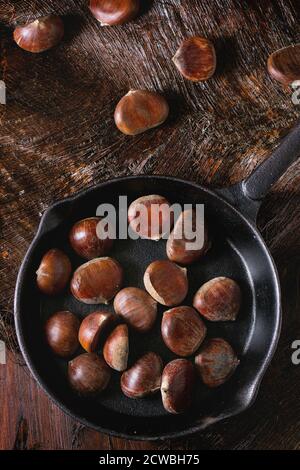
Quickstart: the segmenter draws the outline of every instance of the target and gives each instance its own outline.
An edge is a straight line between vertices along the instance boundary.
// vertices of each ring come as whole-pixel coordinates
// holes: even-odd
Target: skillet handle
[[[296,125],[282,141],[268,159],[258,166],[258,167],[247,179],[242,182],[242,189],[245,196],[254,201],[261,201],[275,182],[282,176],[291,164],[297,160],[300,155],[300,120]]]

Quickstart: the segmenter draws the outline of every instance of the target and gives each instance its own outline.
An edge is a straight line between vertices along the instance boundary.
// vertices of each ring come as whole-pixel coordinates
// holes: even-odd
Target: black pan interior
[[[261,378],[274,349],[279,332],[280,316],[278,283],[273,264],[263,242],[253,226],[236,210],[215,194],[194,184],[170,178],[160,177],[131,177],[112,181],[91,189],[74,198],[53,206],[44,217],[38,234],[30,247],[19,274],[15,303],[16,326],[21,347],[28,364],[39,383],[63,410],[92,427],[111,434],[131,438],[155,439],[187,435],[227,416],[237,413],[248,406],[254,398]],[[35,272],[44,253],[52,247],[62,248],[70,257],[74,268],[85,262],[73,253],[68,243],[68,232],[75,221],[95,214],[97,206],[103,202],[117,204],[119,195],[127,195],[129,203],[139,196],[154,193],[163,195],[173,203],[204,203],[206,216],[213,247],[203,260],[188,269],[190,293],[185,303],[191,305],[192,296],[202,283],[216,276],[229,276],[240,284],[243,294],[242,308],[236,323],[207,323],[209,337],[218,336],[228,339],[242,361],[233,376],[225,385],[213,390],[208,389],[198,381],[191,411],[181,416],[169,415],[164,411],[159,394],[147,399],[132,400],[122,395],[119,384],[120,375],[115,372],[108,390],[95,399],[78,398],[69,387],[66,378],[66,361],[58,359],[48,350],[43,338],[43,325],[48,316],[57,310],[69,309],[82,318],[99,306],[87,306],[75,300],[68,291],[56,298],[49,298],[40,294],[35,285]],[[148,264],[155,259],[165,258],[165,241],[156,242],[147,240],[121,240],[116,242],[111,255],[120,261],[125,271],[125,286],[142,286],[143,274]],[[164,346],[160,333],[160,321],[164,308],[160,307],[156,324],[153,330],[145,336],[130,332],[130,365],[143,353],[149,350],[157,351],[166,363],[176,357]],[[111,306],[99,307],[110,310]]]

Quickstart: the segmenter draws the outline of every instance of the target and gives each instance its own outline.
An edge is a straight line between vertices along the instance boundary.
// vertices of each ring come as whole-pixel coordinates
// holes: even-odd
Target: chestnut
[[[105,26],[118,25],[125,23],[135,18],[139,12],[140,4],[140,0],[90,0],[90,4],[89,6],[90,10],[96,19],[100,22],[101,26]]]
[[[154,299],[161,304],[170,307],[178,305],[184,300],[188,292],[188,282],[186,269],[180,267],[168,260],[158,260],[151,263],[147,268],[144,275],[144,284],[147,291]]]
[[[112,369],[119,371],[123,371],[127,369],[128,356],[129,352],[128,327],[124,323],[116,327],[109,336],[106,341],[104,345],[103,351],[103,355],[106,362]]]
[[[186,306],[179,306],[181,307],[176,307],[164,312],[161,327],[161,331],[163,339],[166,345],[171,351],[180,356],[188,356],[193,354],[199,347],[206,335],[206,327],[199,315],[192,307]]]
[[[85,317],[80,326],[79,333],[79,341],[82,347],[88,352],[95,352],[97,349],[101,338],[107,331],[110,325],[112,325],[114,321],[114,316],[111,312],[105,311],[97,311],[92,313]]]
[[[130,398],[141,398],[151,394],[159,390],[160,389],[163,364],[160,356],[153,352],[148,352],[139,359],[132,367],[122,374],[121,379],[121,388],[124,394]]]
[[[69,259],[65,253],[58,249],[50,249],[43,257],[36,273],[37,275],[37,284],[39,289],[45,294],[52,296],[58,294],[63,291],[67,284],[71,275],[72,268],[71,263]]]
[[[276,80],[284,85],[289,85],[295,81],[300,79],[300,44],[296,44],[286,47],[282,48],[272,53],[269,57],[267,62],[267,66],[270,76]]]
[[[170,260],[181,265],[190,265],[204,256],[210,247],[210,243],[208,237],[208,233],[206,225],[203,220],[203,230],[204,236],[202,248],[191,249],[190,245],[197,242],[201,243],[200,240],[196,240],[197,236],[196,211],[193,209],[189,209],[182,212],[176,222],[173,230],[171,233],[167,242],[166,249],[167,255]],[[196,234],[193,239],[189,239],[188,235]],[[200,234],[198,234],[198,238],[200,239]]]
[[[120,100],[116,107],[114,115],[115,124],[122,133],[133,136],[144,132],[160,125],[167,119],[169,112],[169,107],[167,102],[164,97],[157,93],[146,90],[131,90]]]
[[[107,304],[116,294],[120,290],[123,278],[123,270],[119,263],[115,259],[108,257],[104,257],[102,258],[95,258],[80,266],[74,273],[71,282],[71,291],[75,298],[80,301],[87,304],[95,304],[102,303]]]
[[[13,34],[15,42],[24,50],[34,53],[39,53],[47,50],[59,44],[63,37],[64,33],[64,24],[61,18],[55,15],[50,15],[41,17],[30,23],[16,27]]]
[[[69,381],[73,389],[79,394],[83,396],[90,396],[95,395],[103,391],[107,386],[111,377],[111,372],[103,358],[94,353],[83,353],[68,363],[68,375]]]
[[[45,332],[47,343],[56,355],[65,358],[73,356],[79,347],[78,334],[80,323],[79,319],[74,314],[69,311],[59,311],[49,317],[45,325]]]
[[[116,296],[114,300],[114,311],[120,316],[131,326],[138,331],[143,332],[149,331],[152,327],[156,319],[157,311],[157,302],[146,292],[141,289],[133,287],[128,287],[121,290]]]
[[[183,76],[187,79],[195,82],[204,81],[212,77],[216,69],[216,55],[214,45],[206,38],[196,36],[185,39],[180,46],[173,58],[173,60],[177,68]]]
[[[232,279],[225,277],[217,277],[203,284],[196,293],[193,300],[193,306],[206,318],[211,321],[234,321],[238,314],[241,303],[241,290],[237,283]]]
[[[219,338],[213,338],[204,343],[195,359],[195,366],[201,377],[203,382],[209,387],[217,387],[226,382],[233,373],[239,363],[239,361],[229,343],[223,339]]]
[[[193,388],[195,379],[194,368],[192,363],[185,359],[176,359],[167,364],[163,370],[161,384],[161,394],[164,408],[170,413],[177,414],[185,412],[191,405],[192,401]]]
[[[90,260],[97,257],[102,257],[106,255],[112,247],[114,241],[107,236],[102,229],[101,222],[101,217],[90,217],[76,222],[72,228],[69,235],[70,244],[76,253],[83,258]]]
[[[174,222],[174,215],[169,202],[165,197],[158,195],[147,195],[134,200],[130,205],[128,211],[128,220],[130,229],[142,238],[154,240],[160,240],[165,234],[169,234]]]

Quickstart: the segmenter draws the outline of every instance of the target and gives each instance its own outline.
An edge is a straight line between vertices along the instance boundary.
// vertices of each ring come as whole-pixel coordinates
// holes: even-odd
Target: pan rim
[[[168,175],[129,175],[108,179],[102,182],[84,189],[75,194],[54,203],[45,211],[41,219],[36,233],[28,248],[19,270],[16,283],[14,302],[14,318],[17,337],[21,352],[25,360],[26,364],[37,383],[51,400],[67,415],[88,427],[102,433],[121,438],[133,440],[154,441],[186,437],[203,430],[210,425],[227,418],[232,417],[248,409],[254,402],[256,398],[264,375],[276,350],[281,330],[282,317],[281,313],[281,297],[279,277],[276,265],[270,252],[262,236],[254,223],[235,207],[231,204],[218,192],[192,181]],[[196,189],[201,190],[209,194],[210,196],[220,200],[222,204],[226,205],[238,215],[255,234],[259,243],[270,263],[273,275],[275,299],[276,307],[274,313],[274,320],[275,324],[272,339],[266,356],[265,357],[263,364],[257,372],[255,380],[247,388],[247,400],[233,411],[231,410],[212,418],[210,422],[195,425],[180,431],[167,432],[158,436],[154,436],[146,434],[132,434],[105,428],[94,424],[83,417],[72,411],[59,400],[53,393],[38,372],[27,350],[26,343],[23,334],[21,320],[21,309],[20,294],[23,282],[24,271],[34,249],[41,236],[48,214],[56,208],[68,203],[71,203],[91,192],[104,187],[110,184],[144,179],[148,180],[154,178],[158,180],[188,184]]]

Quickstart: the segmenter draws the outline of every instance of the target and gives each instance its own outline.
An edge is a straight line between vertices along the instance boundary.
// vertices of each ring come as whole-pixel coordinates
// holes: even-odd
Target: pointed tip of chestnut
[[[151,263],[147,268],[144,275],[144,284],[147,291],[156,301],[165,306],[172,307],[180,304],[185,298],[188,292],[188,287],[187,270],[168,260],[158,260]]]
[[[160,356],[153,352],[148,352],[139,359],[136,362],[132,367],[122,374],[121,379],[121,389],[126,396],[130,398],[141,398],[151,394],[159,390],[160,389],[163,364]]]
[[[94,353],[85,353],[76,357],[76,358],[69,362],[68,367],[68,374],[69,382],[72,387],[79,395],[86,396],[92,396],[102,392],[107,386],[111,377],[111,371],[103,358]]]
[[[204,81],[212,77],[216,69],[216,55],[214,46],[211,41],[205,38],[196,36],[184,40],[173,58],[173,61],[180,72],[186,79],[196,82]]]
[[[146,90],[132,90],[121,98],[115,109],[114,118],[117,128],[124,134],[133,136],[159,126],[166,120],[169,114],[169,107],[165,98],[158,93]]]
[[[206,335],[206,327],[199,314],[192,307],[186,306],[181,306],[170,309],[164,312],[161,325],[161,331],[163,339],[166,345],[171,351],[180,356],[186,357],[195,353],[203,341]]]
[[[225,277],[218,277],[212,279],[201,286],[194,296],[193,303],[194,308],[206,318],[211,321],[235,321],[239,312],[241,304],[241,291],[239,285],[232,279]]]
[[[161,385],[161,394],[164,408],[170,413],[177,414],[185,412],[191,405],[195,378],[194,367],[192,363],[185,359],[176,359],[166,365],[163,371]]]
[[[40,291],[47,295],[51,296],[56,295],[62,292],[65,288],[68,282],[71,275],[72,268],[71,263],[68,257],[64,252],[59,249],[53,248],[48,251],[43,257],[36,273],[37,277],[37,284]]]
[[[50,15],[41,17],[30,23],[16,27],[13,34],[15,42],[23,49],[29,52],[38,53],[46,51],[59,44],[63,37],[64,33],[64,24],[60,16],[54,15]]]
[[[84,318],[80,326],[79,333],[79,341],[82,347],[88,352],[95,352],[97,349],[101,340],[101,337],[106,334],[109,328],[113,324],[115,320],[115,316],[111,312],[105,311],[97,311],[90,314]]]
[[[295,44],[280,49],[272,53],[269,57],[267,63],[268,72],[271,77],[279,82],[284,85],[289,85],[295,81],[300,79],[300,44]]]
[[[195,358],[195,363],[196,369],[200,375],[204,384],[211,388],[217,387],[225,383],[232,375],[239,363],[237,356],[228,342],[221,338],[212,338],[214,339],[207,340],[201,347],[199,352]]]
[[[116,327],[109,336],[106,341],[104,345],[103,351],[103,355],[106,362],[111,368],[120,372],[126,370],[127,368],[129,349],[128,328],[126,324],[121,324]]]
[[[100,22],[101,26],[107,26],[120,25],[128,22],[134,19],[138,14],[140,7],[140,0],[90,0],[89,8],[94,17]]]

